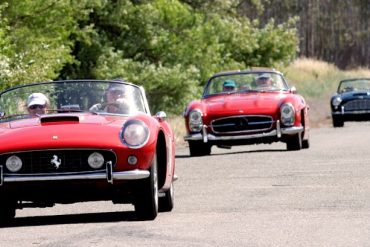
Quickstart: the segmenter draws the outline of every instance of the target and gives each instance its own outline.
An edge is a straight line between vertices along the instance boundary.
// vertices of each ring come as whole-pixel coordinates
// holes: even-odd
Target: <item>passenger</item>
[[[93,105],[90,109],[90,111],[95,112],[104,112],[111,113],[124,114],[128,114],[130,110],[130,108],[127,99],[125,99],[125,94],[124,85],[121,85],[113,83],[111,84],[110,84],[105,94],[105,98],[106,102],[100,103]]]
[[[32,116],[36,116],[44,114],[48,113],[47,112],[48,107],[50,104],[49,100],[44,94],[40,93],[33,93],[28,97],[27,102],[27,109],[30,115]]]
[[[223,92],[231,92],[236,90],[236,85],[234,80],[225,80],[223,84]]]

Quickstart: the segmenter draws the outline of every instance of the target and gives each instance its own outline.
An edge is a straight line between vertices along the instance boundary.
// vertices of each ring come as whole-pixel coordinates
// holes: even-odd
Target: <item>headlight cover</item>
[[[333,98],[332,103],[332,104],[334,107],[338,107],[342,101],[341,97],[338,96],[338,97]]]
[[[22,165],[22,160],[17,156],[15,155],[13,155],[8,158],[7,158],[6,162],[6,166],[8,170],[12,172],[16,172],[20,170],[21,169],[23,164]]]
[[[195,132],[200,132],[202,129],[203,122],[202,118],[202,114],[200,110],[196,109],[194,110],[192,110],[189,114],[189,127],[190,131]]]
[[[282,124],[286,126],[290,126],[294,125],[295,119],[295,111],[293,105],[289,103],[284,103],[280,108],[281,116],[281,120]]]
[[[124,125],[121,132],[120,136],[122,143],[133,149],[141,148],[142,147],[148,142],[150,133],[149,129],[145,123],[143,121],[139,120],[128,120]]]

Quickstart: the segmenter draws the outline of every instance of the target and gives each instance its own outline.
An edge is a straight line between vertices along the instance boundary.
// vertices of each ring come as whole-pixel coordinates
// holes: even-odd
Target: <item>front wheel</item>
[[[137,217],[141,220],[154,220],[158,213],[158,185],[157,162],[157,158],[155,154],[152,162],[150,170],[150,176],[139,183],[138,189],[136,193],[136,198],[134,204]]]
[[[307,140],[303,140],[302,143],[302,148],[304,149],[308,149],[310,146],[310,142],[308,138]]]
[[[207,144],[208,143],[204,143],[201,141],[189,141],[189,146],[190,156],[201,156],[210,155],[211,151],[211,145]]]
[[[286,143],[287,147],[287,150],[290,151],[301,150],[302,148],[302,137],[300,133],[298,133],[290,137],[289,138]]]
[[[333,123],[333,127],[337,128],[338,127],[342,127],[344,126],[344,122],[342,118],[334,116],[332,118]]]
[[[168,212],[172,211],[172,210],[174,206],[174,189],[173,180],[171,183],[170,189],[165,192],[163,197],[159,197],[159,212]]]
[[[16,202],[14,201],[5,201],[1,200],[0,203],[0,224],[2,225],[6,225],[12,222],[15,216],[16,212]]]
[[[310,137],[308,132],[307,134],[307,139],[303,139],[302,142],[302,148],[304,149],[308,149],[310,146]],[[304,134],[301,135],[304,136]]]

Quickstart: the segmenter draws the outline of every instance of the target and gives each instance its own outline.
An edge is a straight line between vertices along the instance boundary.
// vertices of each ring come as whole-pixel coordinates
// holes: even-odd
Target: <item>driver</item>
[[[273,87],[272,82],[272,78],[270,74],[269,73],[266,73],[259,75],[256,80],[256,87],[259,89],[266,89],[271,88]]]
[[[125,95],[124,86],[115,83],[111,83],[113,84],[110,84],[105,94],[106,102],[100,103],[93,105],[90,109],[90,111],[97,112],[105,112],[110,113],[125,114],[129,113],[129,105],[126,99],[125,100]]]
[[[49,100],[43,93],[33,93],[28,97],[27,102],[27,110],[29,114],[29,115],[34,116],[45,114],[46,114],[48,106],[50,105]]]

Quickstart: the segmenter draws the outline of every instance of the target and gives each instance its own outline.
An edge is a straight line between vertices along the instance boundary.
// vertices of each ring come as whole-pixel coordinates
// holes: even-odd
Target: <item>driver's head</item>
[[[107,90],[106,97],[107,95],[107,102],[111,103],[114,102],[115,102],[119,99],[124,97],[124,86],[119,84],[111,83],[113,84],[110,84]]]
[[[270,74],[266,73],[259,75],[256,80],[257,87],[258,86],[271,86],[272,84],[272,79]]]
[[[40,93],[33,93],[28,97],[27,102],[27,109],[30,115],[38,115],[45,114],[48,106],[49,105],[49,101],[47,97],[44,94]]]

